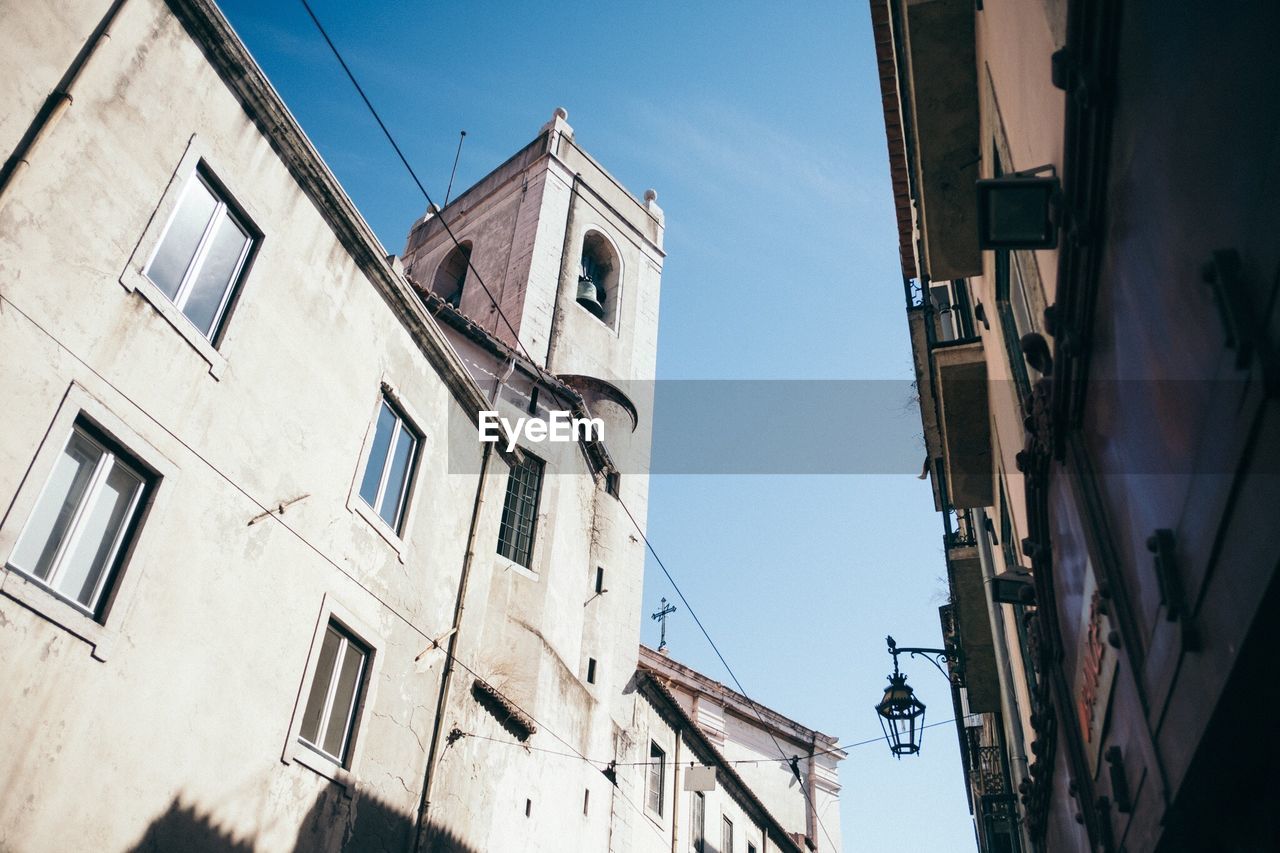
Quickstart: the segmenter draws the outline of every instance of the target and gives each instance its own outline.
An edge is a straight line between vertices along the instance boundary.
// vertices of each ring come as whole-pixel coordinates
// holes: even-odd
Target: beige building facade
[[[420,740],[428,737],[443,660],[421,654],[449,628],[479,480],[449,473],[445,445],[450,417],[472,420],[486,401],[420,303],[212,4],[123,3],[5,4],[6,163],[0,219],[3,521],[0,525],[0,667],[4,672],[0,759],[12,787],[0,812],[0,846],[7,850],[189,849],[205,840],[235,849],[338,849],[353,839],[412,839],[424,769]],[[389,403],[410,426],[405,467],[378,512],[362,495],[365,479],[394,467],[376,441],[380,413]],[[495,529],[493,510],[479,529]]]
[[[387,254],[215,5],[207,0],[66,0],[50,5],[0,3],[1,143],[7,152],[0,189],[0,682],[0,851],[91,850],[715,851],[725,853],[839,849],[835,742],[763,708],[768,730],[797,755],[797,771],[769,752],[740,697],[638,645],[664,218],[653,190],[636,199],[579,146],[561,108],[525,147],[447,205],[410,226],[403,258]],[[592,425],[568,441],[480,439],[486,417],[554,419],[559,412]],[[686,791],[684,761],[712,770],[710,787]]]
[[[4,4],[5,101],[0,133],[7,155],[0,191],[0,378],[5,400],[0,438],[0,670],[0,765],[11,786],[0,811],[0,850],[257,849],[548,850],[628,848],[611,834],[613,786],[591,759],[615,756],[631,710],[622,693],[635,671],[643,559],[635,524],[645,521],[650,398],[621,391],[623,381],[653,378],[663,217],[653,197],[638,202],[576,146],[562,110],[529,146],[514,179],[504,165],[442,213],[473,253],[469,274],[501,285],[501,316],[467,294],[461,308],[485,319],[512,317],[517,334],[442,308],[429,283],[448,247],[415,227],[406,264],[387,255],[216,7],[200,0],[128,0],[112,3]],[[560,409],[603,420],[606,432],[566,444],[511,448],[477,439],[480,412],[547,414]],[[578,301],[585,253],[600,283],[585,309]]]
[[[696,735],[726,771],[731,771],[795,845],[802,850],[842,851],[843,847],[839,806],[839,763],[848,756],[834,737],[811,729],[674,660],[667,653],[640,646],[639,673],[661,686],[664,697],[678,707],[686,729],[696,729]],[[720,806],[727,816],[735,808],[745,811],[741,803],[696,803],[691,799],[679,806],[692,815],[707,813],[706,824],[715,832],[714,806]],[[755,838],[767,837],[770,821],[757,818],[754,827]],[[732,800],[733,786],[725,785],[725,792]],[[755,850],[764,850],[763,841],[754,844]],[[677,775],[685,766],[677,762]]]
[[[1274,3],[1113,3],[1087,0],[871,0],[902,271],[930,476],[942,523],[951,600],[942,610],[965,775],[979,849],[986,851],[1235,851],[1269,849],[1280,831],[1273,739],[1248,735],[1268,726],[1280,596],[1274,511],[1280,490],[1276,466],[1277,243],[1275,78],[1255,61],[1279,23]]]

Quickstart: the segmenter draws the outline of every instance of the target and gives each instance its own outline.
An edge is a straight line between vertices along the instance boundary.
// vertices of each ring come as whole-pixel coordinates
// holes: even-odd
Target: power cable
[[[446,233],[457,248],[462,245],[441,213],[442,209],[437,207],[390,131],[311,7],[308,0],[300,1],[343,70],[419,190],[430,206],[438,211],[437,217]],[[465,256],[466,265],[493,305],[497,313],[511,333],[516,346],[534,367],[541,372],[520,339],[516,330],[501,308],[498,302],[472,263],[470,257]]]
[[[619,767],[638,767],[664,764],[666,760],[625,762],[588,758],[577,752],[566,752],[533,746],[519,741],[460,731],[459,734],[463,737],[520,747],[528,750],[581,760],[592,764]],[[758,758],[746,759],[723,760],[717,763],[735,766],[739,765],[780,764],[788,767],[790,759],[779,759]],[[815,757],[884,741],[883,735],[812,753]],[[954,718],[943,721],[931,723],[921,727],[921,730],[954,723]]]
[[[516,708],[541,730],[546,732],[570,749],[573,753],[566,753],[529,746],[527,748],[538,751],[578,758],[594,766],[593,762],[570,742],[535,717],[527,710],[498,689],[465,662],[453,655],[452,660],[483,684],[491,691]],[[613,787],[614,791],[643,817],[647,817],[644,810],[632,800],[615,781]],[[648,826],[665,844],[667,840],[651,821],[646,820],[641,822]],[[499,739],[484,737],[481,739],[501,742]],[[619,766],[614,762],[607,763]],[[466,736],[479,737],[475,735]]]
[[[366,106],[429,205],[436,207],[428,192],[344,59],[307,1],[300,1]],[[645,542],[646,546],[679,596],[740,693],[745,698],[785,760],[790,761],[776,738],[769,729],[755,702],[746,693],[739,680],[656,552],[644,531],[624,503],[618,500]],[[521,341],[513,325],[502,310],[498,302],[468,257],[465,263],[490,300],[495,310],[512,335],[517,347],[539,374],[543,373]],[[829,844],[835,846],[813,802],[807,786],[800,785],[806,800]],[[438,217],[443,228],[457,248],[462,245],[442,215]]]
[[[758,705],[746,692],[741,683],[680,588],[654,548],[645,531],[622,499],[618,496],[618,502],[645,543],[646,547],[657,563],[682,602],[742,696],[759,720],[763,729],[767,732],[783,759],[789,763],[790,759],[760,712]],[[822,821],[807,785],[801,783],[800,788],[812,813],[832,849],[837,849],[835,844]]]

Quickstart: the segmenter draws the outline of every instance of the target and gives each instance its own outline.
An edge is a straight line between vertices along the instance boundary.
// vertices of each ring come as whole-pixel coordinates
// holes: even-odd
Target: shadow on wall
[[[331,851],[338,853],[408,853],[412,850],[413,816],[387,804],[375,796],[359,793],[348,799],[339,788],[330,787],[320,794],[302,822],[292,849],[296,853]],[[128,849],[128,853],[252,853],[258,848],[254,836],[241,837],[222,827],[208,814],[175,798],[166,811],[153,820],[140,840]],[[479,853],[447,830],[432,831],[427,847],[428,853]]]
[[[192,807],[184,806],[176,797],[167,810],[152,822],[143,836],[133,847],[129,848],[130,853],[159,853],[163,851],[183,850],[193,853],[252,853],[254,846],[251,840],[241,840],[219,827],[206,815],[202,814]]]

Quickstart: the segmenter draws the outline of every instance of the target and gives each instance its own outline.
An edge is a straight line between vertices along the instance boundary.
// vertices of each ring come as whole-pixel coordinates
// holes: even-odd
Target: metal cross
[[[668,616],[678,609],[673,605],[668,603],[664,596],[661,600],[661,607],[658,612],[652,613],[651,618],[659,622],[661,627],[660,638],[660,643],[657,650],[660,652],[666,649],[666,621]]]

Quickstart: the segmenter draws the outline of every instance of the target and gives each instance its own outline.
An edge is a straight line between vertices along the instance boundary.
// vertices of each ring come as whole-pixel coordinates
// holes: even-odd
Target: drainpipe
[[[444,717],[448,701],[455,654],[459,638],[471,566],[474,561],[478,528],[484,501],[484,490],[489,464],[493,454],[494,443],[485,443],[465,553],[458,586],[454,616],[447,647],[429,748],[415,832],[414,851],[425,850],[426,835],[429,829],[430,790],[435,777],[435,767],[438,756]]]
[[[673,726],[675,737],[673,772],[671,848],[672,853],[678,853],[678,842],[680,807],[682,796],[680,781],[682,776],[681,769],[681,749],[683,737],[679,726]]]
[[[110,38],[109,29],[126,0],[114,0],[109,9],[75,57],[55,89],[47,97],[13,152],[7,159],[0,173],[0,210],[6,205],[11,197],[9,191],[29,168],[36,149],[52,130],[73,102],[73,90],[77,81],[103,41]]]
[[[975,520],[974,527],[984,587],[988,592],[988,613],[995,657],[1003,686],[1000,692],[1002,722],[1009,759],[1012,792],[1015,797],[1021,783],[1027,776],[1027,762],[1021,722],[1014,699],[1014,682],[1001,605],[990,600],[990,584],[995,576],[989,536],[986,531],[985,510],[974,510]],[[1019,834],[1023,850],[1032,850],[1025,823],[1019,819]],[[1018,813],[1016,799],[1012,807],[1014,814]]]

